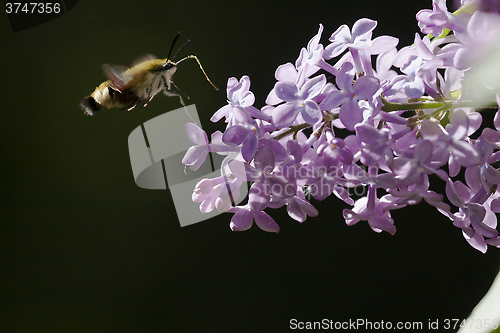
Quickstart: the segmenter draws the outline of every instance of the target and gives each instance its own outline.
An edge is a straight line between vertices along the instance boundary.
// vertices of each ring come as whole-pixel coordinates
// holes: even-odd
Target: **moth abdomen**
[[[92,96],[87,96],[89,97],[84,98],[80,104],[80,105],[84,111],[85,116],[86,115],[90,115],[90,116],[95,114],[100,110],[101,106]]]

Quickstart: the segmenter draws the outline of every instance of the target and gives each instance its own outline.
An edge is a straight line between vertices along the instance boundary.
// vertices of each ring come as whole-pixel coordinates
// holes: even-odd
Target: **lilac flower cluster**
[[[423,199],[452,221],[472,247],[484,253],[489,245],[500,247],[496,213],[500,213],[500,171],[494,166],[500,159],[500,93],[500,83],[494,68],[482,68],[494,54],[498,63],[500,39],[500,18],[497,1],[482,2],[462,0],[462,7],[453,14],[448,11],[444,0],[433,0],[433,10],[421,10],[416,16],[421,32],[429,35],[422,37],[416,32],[413,45],[397,49],[398,39],[390,36],[371,37],[378,22],[365,18],[358,20],[351,28],[343,24],[332,34],[326,47],[320,43],[324,26],[320,24],[318,32],[301,51],[295,64],[289,63],[279,66],[275,73],[276,83],[261,110],[254,107],[255,96],[250,90],[250,77],[230,78],[227,85],[228,104],[212,115],[211,121],[216,122],[224,118],[227,125],[225,131],[212,134],[210,143],[205,132],[194,124],[186,124],[187,134],[196,145],[190,148],[183,159],[184,164],[195,170],[202,164],[210,151],[228,156],[223,161],[221,178],[203,180],[194,188],[193,201],[199,202],[202,213],[216,209],[233,213],[230,226],[233,231],[247,230],[254,222],[264,231],[279,232],[279,226],[265,210],[285,206],[290,217],[300,223],[319,214],[308,199],[323,200],[332,194],[352,207],[342,212],[348,226],[363,220],[376,232],[397,232],[390,211],[419,203]],[[230,206],[239,195],[238,189],[250,183],[248,203],[241,206]],[[430,189],[430,177],[446,183],[445,196]],[[491,112],[496,111],[493,128],[484,126],[480,112]]]

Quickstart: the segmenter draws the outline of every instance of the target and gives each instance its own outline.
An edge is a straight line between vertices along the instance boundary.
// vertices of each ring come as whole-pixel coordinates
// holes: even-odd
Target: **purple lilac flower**
[[[186,132],[190,140],[197,145],[189,148],[182,160],[183,164],[190,167],[191,170],[196,171],[204,162],[209,152],[228,153],[237,151],[239,149],[228,146],[220,141],[222,135],[218,130],[212,134],[212,144],[208,143],[208,138],[204,130],[195,124],[191,123],[186,123]]]
[[[227,177],[222,176],[212,179],[204,179],[197,183],[193,192],[192,197],[193,202],[200,203],[200,211],[203,213],[209,213],[215,208],[222,212],[228,211],[231,206],[231,196],[234,200],[240,197],[240,187],[243,182],[235,178],[228,181]]]
[[[349,130],[353,130],[355,125],[363,121],[363,111],[358,104],[359,100],[371,99],[375,93],[379,88],[379,81],[376,77],[362,76],[353,83],[354,74],[350,73],[353,68],[351,63],[346,62],[341,68],[337,77],[336,82],[340,90],[334,90],[325,98],[321,104],[321,108],[325,110],[329,110],[340,106],[339,115],[340,119],[345,127]]]
[[[251,204],[244,205],[246,206],[231,207],[228,212],[235,213],[231,220],[230,227],[232,231],[243,231],[249,229],[252,225],[254,220],[260,229],[270,232],[279,232],[279,226],[266,212],[262,211],[258,211],[253,208]]]
[[[396,46],[399,41],[398,39],[390,36],[380,36],[373,40],[372,46],[362,52],[363,66],[366,74],[369,75],[376,76],[381,81],[381,85],[385,85],[385,81],[390,81],[393,77],[397,75],[395,71],[391,70],[395,58],[397,54]],[[371,64],[371,55],[377,55],[376,66],[376,71],[373,71]]]
[[[356,136],[360,144],[360,149],[359,156],[361,163],[368,166],[375,165],[379,163],[391,163],[394,157],[392,143],[410,131],[408,127],[397,133],[391,133],[390,127],[384,127],[379,129],[367,124],[359,124],[355,126]],[[381,159],[385,160],[382,162]]]
[[[446,130],[436,122],[428,120],[423,121],[421,127],[421,132],[422,138],[428,140],[433,143],[434,147],[433,159],[440,165],[449,164],[449,170],[450,176],[455,177],[460,170],[461,166],[467,167],[478,166],[481,162],[480,155],[470,142],[465,141],[469,127],[468,119],[465,113],[460,109],[455,111]]]
[[[425,9],[418,12],[416,16],[421,32],[425,34],[431,34],[435,36],[439,36],[443,31],[444,28],[450,29],[456,31],[465,31],[465,22],[461,21],[458,17],[447,11],[446,0],[433,0],[433,10],[429,10]]]
[[[399,40],[391,36],[371,37],[378,22],[365,18],[358,20],[351,29],[343,24],[332,34],[325,48],[320,41],[324,28],[321,23],[317,32],[300,52],[295,64],[287,63],[278,67],[275,73],[276,82],[261,110],[254,106],[255,97],[250,90],[250,77],[230,78],[227,85],[227,105],[218,110],[210,119],[214,122],[224,118],[227,125],[223,133],[218,131],[211,135],[211,144],[205,132],[194,124],[186,125],[187,134],[194,144],[185,155],[183,163],[195,171],[202,164],[210,152],[225,155],[220,177],[205,179],[197,184],[193,193],[193,201],[199,202],[201,211],[206,212],[216,209],[233,213],[230,226],[233,231],[249,229],[254,222],[264,231],[279,232],[279,226],[266,211],[286,206],[289,217],[301,223],[320,214],[310,201],[311,197],[322,202],[333,195],[352,207],[342,212],[346,225],[353,225],[363,220],[375,231],[395,234],[396,227],[390,211],[425,201],[451,220],[472,247],[484,253],[491,246],[500,247],[496,213],[500,213],[500,111],[496,111],[492,128],[484,128],[483,118],[479,112],[490,112],[500,106],[500,85],[497,80],[495,54],[500,34],[500,18],[497,7],[478,2],[478,7],[485,12],[450,14],[444,0],[433,0],[433,10],[422,9],[416,16],[422,33],[442,36],[436,38],[415,34],[413,45],[396,49]],[[249,186],[248,203],[240,206],[231,206],[231,196],[239,194],[240,186]],[[431,179],[446,183],[446,196],[431,190]],[[364,196],[354,197],[352,192],[364,188]],[[456,179],[465,174],[466,184]],[[374,69],[372,59],[376,55],[377,59]],[[488,51],[494,60],[487,60]]]
[[[487,246],[483,237],[494,238],[498,237],[498,231],[493,227],[496,227],[496,218],[493,226],[489,226],[487,223],[492,221],[485,220],[486,214],[486,209],[483,204],[489,195],[483,191],[473,193],[469,188],[459,181],[455,182],[448,181],[446,188],[447,196],[451,203],[459,208],[458,213],[448,215],[454,221],[454,225],[461,228],[466,239],[473,247],[484,253]]]
[[[334,32],[329,39],[332,43],[325,48],[324,53],[324,58],[327,60],[338,56],[348,48],[353,58],[356,69],[359,74],[363,71],[360,58],[359,57],[358,50],[367,49],[371,44],[371,35],[377,24],[377,22],[366,18],[364,18],[355,22],[352,29],[352,34],[347,25],[343,25]]]
[[[465,173],[469,184],[470,184],[479,190],[481,188],[488,192],[492,191],[492,188],[500,183],[500,172],[490,164],[497,162],[500,158],[499,154],[494,152],[495,147],[482,136],[480,136],[474,144],[474,148],[480,153],[480,160],[478,165],[468,167]]]
[[[296,62],[295,65],[300,74],[298,75],[300,81],[296,82],[299,87],[313,74],[317,72],[321,68],[317,65],[323,57],[323,52],[324,48],[322,44],[319,43],[323,30],[323,25],[320,23],[318,32],[309,42],[306,48],[302,48],[299,57]]]
[[[265,120],[269,121],[269,117],[252,106],[255,100],[254,94],[249,90],[250,86],[250,80],[248,76],[243,76],[239,81],[233,77],[228,79],[227,90],[228,104],[220,109],[211,117],[211,122],[218,122],[222,117],[226,118],[226,122],[229,126],[234,124],[249,123],[253,122],[252,118]]]
[[[279,105],[273,112],[273,124],[278,128],[290,126],[294,123],[299,113],[301,114],[305,122],[312,125],[319,121],[322,115],[318,104],[313,100],[322,90],[326,83],[326,78],[323,74],[306,82],[300,90],[296,85],[289,82],[278,82],[274,89],[278,98],[288,103]]]
[[[341,178],[343,174],[343,165],[348,165],[352,163],[352,153],[345,145],[344,141],[333,137],[331,132],[326,132],[324,136],[318,140],[315,158],[309,162],[307,166],[308,170],[307,174],[308,176],[307,183],[310,188],[310,193],[315,199],[320,201],[325,199],[332,193],[340,199],[352,205],[354,201],[350,197],[346,189],[339,185],[343,182]]]
[[[258,125],[256,120],[252,125],[247,124],[243,125],[236,124],[228,128],[227,129],[222,137],[223,142],[229,145],[233,145],[237,146],[242,144],[241,151],[243,158],[247,161],[251,160],[255,153],[257,149],[259,136],[263,135],[262,131]]]
[[[423,178],[426,179],[431,174],[437,174],[442,180],[447,180],[448,176],[445,171],[438,169],[434,166],[432,157],[433,153],[433,144],[428,140],[422,140],[417,143],[414,149],[407,151],[408,156],[399,156],[394,159],[390,166],[396,176],[399,185],[407,186],[413,184],[414,184]]]
[[[402,89],[409,99],[417,99],[423,96],[425,92],[437,97],[439,93],[430,87],[436,86],[436,82],[437,68],[445,67],[445,61],[449,53],[438,56],[433,53],[431,44],[427,36],[421,39],[419,35],[415,33],[414,45],[403,48],[398,53],[394,61],[394,65],[399,67],[404,74],[395,77],[391,83],[393,92],[389,94]]]
[[[275,78],[278,82],[282,81],[284,82],[288,82],[297,84],[299,75],[297,70],[292,63],[287,63],[283,65],[280,65],[277,69],[275,73]],[[275,89],[270,91],[270,92],[266,100],[267,105],[276,105],[284,101],[278,97],[276,93]]]
[[[368,195],[356,201],[353,209],[345,209],[343,213],[347,225],[353,225],[362,220],[366,220],[374,231],[379,233],[383,231],[387,231],[392,235],[396,233],[396,228],[389,212],[383,209],[390,203],[382,201],[376,197],[375,187],[369,185]]]

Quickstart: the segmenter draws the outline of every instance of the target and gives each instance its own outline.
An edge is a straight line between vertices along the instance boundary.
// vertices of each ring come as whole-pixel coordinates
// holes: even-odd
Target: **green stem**
[[[277,141],[291,134],[296,133],[303,129],[310,127],[312,126],[304,122],[304,124],[301,124],[292,126],[286,131],[280,134],[274,138],[273,139]]]
[[[442,107],[447,103],[432,101],[434,102],[422,102],[400,103],[392,103],[388,102],[382,106],[381,110],[387,112],[396,111],[406,111],[411,110],[430,109],[434,109]]]
[[[387,102],[383,105],[381,109],[386,112],[397,111],[419,110],[424,109],[434,109],[446,107],[451,108],[455,107],[455,102],[447,101],[448,102],[426,101],[421,102],[399,103],[393,103]],[[462,107],[485,108],[498,108],[496,102],[485,103],[471,100],[463,101],[456,107]]]

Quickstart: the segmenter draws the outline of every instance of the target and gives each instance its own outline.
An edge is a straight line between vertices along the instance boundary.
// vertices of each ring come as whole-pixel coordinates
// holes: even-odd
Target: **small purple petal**
[[[355,22],[352,29],[352,34],[353,38],[361,36],[371,31],[376,27],[377,23],[377,21],[371,20],[366,18],[362,18]]]
[[[495,129],[500,130],[500,110],[495,113],[494,121],[494,125]],[[497,104],[500,104],[500,98],[498,93],[496,99],[497,100]]]
[[[321,74],[322,75],[317,76],[312,79],[308,80],[301,89],[300,94],[303,99],[311,99],[318,95],[326,84],[326,79],[325,75]],[[277,96],[281,98],[279,95]]]
[[[269,93],[265,101],[265,102],[267,105],[271,105],[273,106],[278,104],[283,101],[279,98],[278,98],[274,89],[274,87]]]
[[[484,236],[489,238],[493,238],[498,236],[498,231],[490,227],[483,223],[484,218],[486,213],[486,211],[484,207],[478,204],[474,203],[468,203],[468,210],[470,218],[471,224],[477,232]]]
[[[350,197],[350,193],[344,188],[340,186],[336,185],[335,184],[333,194],[334,192],[335,196],[342,200],[349,205],[354,205],[354,200]],[[312,216],[314,215],[309,215]]]
[[[352,84],[354,76],[354,74],[350,72],[353,68],[353,64],[349,62],[345,62],[342,66],[339,71],[339,73],[337,77],[336,78],[336,83],[339,88],[343,91],[349,91],[349,93],[352,89]]]
[[[347,25],[343,24],[333,33],[329,39],[331,42],[336,41],[345,41],[349,39],[350,39],[351,35],[349,28]]]
[[[431,161],[432,156],[433,148],[431,141],[427,140],[423,140],[416,146],[414,154],[414,159],[419,160],[422,164],[426,164]]]
[[[244,108],[245,107],[247,107],[252,106],[255,100],[255,96],[254,95],[251,91],[246,91],[241,97],[240,95],[239,103],[240,101],[240,106]]]
[[[372,126],[364,124],[360,124],[355,127],[356,137],[362,142],[367,143],[371,143],[380,142],[378,141],[384,139],[384,135],[378,130]]]
[[[356,81],[353,85],[353,92],[357,98],[363,100],[372,98],[379,88],[380,84],[379,80],[375,77],[363,76],[356,80]]]
[[[337,90],[332,90],[327,96],[321,103],[320,106],[322,110],[330,110],[339,106],[346,100],[350,97],[341,91]]]
[[[297,197],[296,196],[294,201],[298,204],[298,205],[300,208],[307,216],[314,217],[318,215],[318,210],[311,204],[306,200]]]
[[[248,204],[256,211],[260,211],[266,208],[269,202],[270,197],[267,191],[267,187],[265,183],[256,181],[252,185],[249,191],[249,195]]]
[[[339,55],[347,49],[348,45],[343,41],[335,41],[325,47],[324,53],[323,55],[326,60],[333,58]]]
[[[493,212],[498,213],[500,213],[500,198],[498,198],[493,200],[492,200],[490,208]]]
[[[500,237],[496,237],[498,238],[489,239],[488,238],[485,242],[490,245],[495,246],[498,248],[500,248]]]
[[[231,110],[233,116],[235,121],[240,124],[249,124],[249,125],[253,124],[253,120],[249,114],[246,110],[239,106],[233,106]]]
[[[259,212],[255,212],[254,218],[256,223],[259,228],[265,231],[278,233],[280,229],[277,223],[266,213],[262,211],[257,211]]]
[[[243,208],[234,215],[231,219],[230,227],[232,231],[242,231],[247,230],[252,226],[253,222],[253,215],[250,211],[249,209]]]
[[[199,146],[193,146],[188,149],[188,150],[182,160],[182,163],[190,168],[191,170],[196,171],[204,162],[208,154],[208,149],[205,145],[205,147]]]
[[[344,103],[341,107],[339,111],[339,117],[343,124],[348,130],[353,131],[355,125],[363,121],[363,115],[362,111],[358,105],[356,101],[350,100],[348,102]]]
[[[256,151],[259,142],[258,141],[258,136],[256,135],[251,135],[248,140],[247,140],[243,143],[241,151],[243,157],[246,161],[250,161],[253,157]]]
[[[448,198],[452,204],[458,207],[465,207],[465,202],[457,191],[457,190],[454,184],[453,184],[450,179],[447,183],[445,190],[446,194]]]
[[[193,143],[197,144],[204,143],[208,143],[208,138],[205,133],[200,127],[195,124],[191,123],[186,123],[185,125],[186,133],[188,137]]]
[[[291,102],[297,100],[299,91],[298,90],[297,86],[293,83],[284,81],[281,81],[276,83],[274,89],[276,93],[276,96],[282,100],[287,102]]]
[[[287,142],[287,149],[290,155],[294,157],[295,161],[299,162],[302,160],[302,156],[303,154],[302,149],[298,143],[298,142],[294,140],[291,140]]]
[[[290,217],[291,217],[295,220],[301,223],[305,221],[307,216],[301,209],[298,203],[296,200],[292,200],[288,203],[287,207],[287,211]]]
[[[491,128],[485,128],[482,133],[481,136],[491,143],[499,144],[500,142],[500,132]]]
[[[275,73],[275,77],[277,81],[295,82],[297,77],[297,71],[295,67],[292,63],[289,62],[278,67]]]
[[[456,141],[449,144],[453,149],[452,151],[453,155],[462,166],[467,167],[476,166],[481,163],[481,159],[479,154],[474,147],[470,144],[464,141]]]
[[[406,85],[404,90],[406,95],[410,98],[417,99],[421,97],[424,93],[425,88],[422,80],[420,77],[416,77],[415,76],[414,81],[408,81]]]
[[[301,113],[303,118],[307,124],[312,125],[313,125],[322,119],[322,114],[319,107],[316,102],[315,102],[311,100],[307,100],[304,102],[304,106]]]
[[[471,246],[476,249],[483,253],[486,253],[487,249],[487,245],[485,242],[483,237],[478,233],[471,229],[471,234],[469,235],[467,231],[467,229],[462,229],[463,235],[464,237]]]
[[[270,174],[274,168],[275,164],[275,158],[273,150],[268,146],[266,145],[260,148],[257,152],[254,159],[254,163],[256,168],[257,169],[268,174]]]
[[[333,179],[330,179],[323,177],[313,186],[311,190],[311,194],[316,200],[321,201],[325,199],[330,195],[333,193],[334,186],[335,184]]]
[[[450,127],[449,132],[450,136],[454,139],[459,140],[466,136],[469,128],[469,121],[467,116],[463,110],[459,109],[454,111],[453,115],[450,121]]]
[[[500,184],[500,171],[499,171],[487,163],[484,168],[481,169],[481,173],[486,180],[492,184]]]
[[[343,212],[343,216],[347,225],[350,226],[354,225],[355,224],[360,221],[362,217],[357,214],[352,210],[348,209],[344,209]]]
[[[474,63],[477,57],[477,54],[466,47],[463,47],[458,50],[455,55],[454,60],[454,66],[459,70],[466,70],[470,68]]]
[[[210,119],[211,122],[218,122],[222,117],[226,117],[230,114],[232,107],[232,106],[228,104],[216,111]]]
[[[288,156],[289,155],[287,151],[281,144],[281,143],[275,140],[270,139],[266,139],[262,141],[261,142],[261,146],[267,145],[268,146],[273,150],[276,162],[281,162],[285,160]]]
[[[292,125],[302,108],[300,105],[293,103],[287,103],[278,106],[274,109],[272,117],[272,121],[275,126],[279,128],[283,128]]]
[[[228,164],[229,168],[236,178],[237,178],[243,181],[251,180],[255,180],[260,178],[261,174],[261,172],[252,167],[246,163],[243,162],[239,160],[232,160],[228,162]]]
[[[393,223],[392,219],[387,217],[381,216],[374,214],[372,214],[369,218],[368,220],[369,224],[375,232],[385,231],[393,235],[396,233],[396,228]]]
[[[222,140],[225,143],[230,144],[239,145],[245,141],[248,137],[248,136],[252,134],[253,130],[241,125],[235,125],[228,128],[227,128],[223,135]]]
[[[372,44],[369,49],[370,53],[375,55],[387,52],[396,47],[399,41],[399,39],[395,37],[389,36],[380,36],[372,40]]]
[[[422,122],[420,132],[422,136],[423,139],[432,141],[436,141],[440,139],[446,140],[446,138],[442,127],[437,123],[433,121],[426,119]]]

